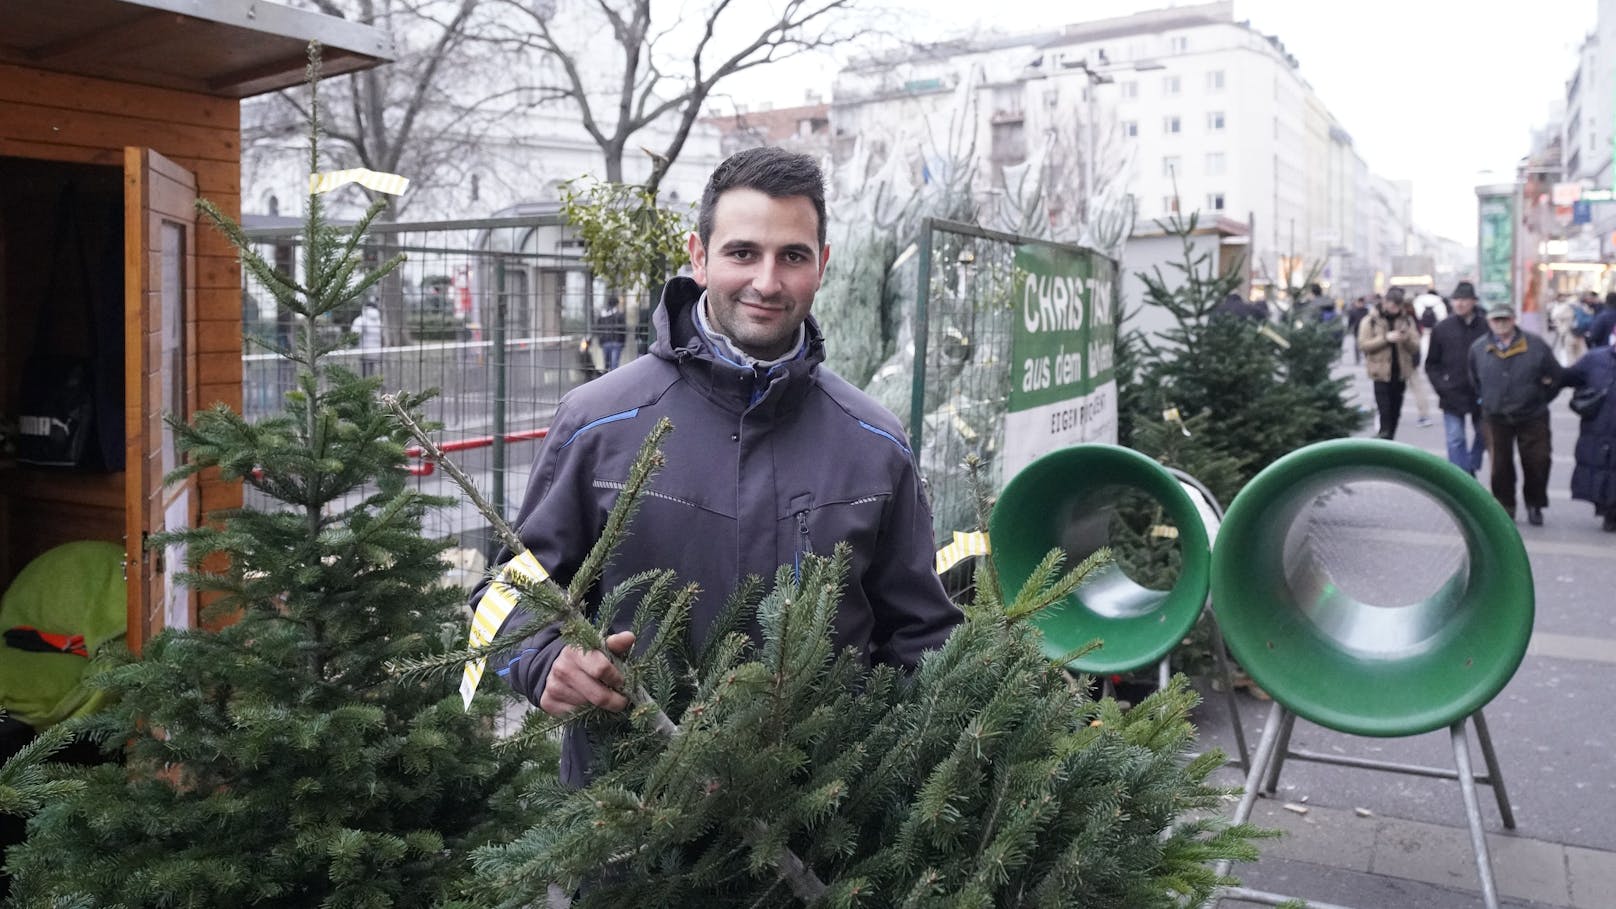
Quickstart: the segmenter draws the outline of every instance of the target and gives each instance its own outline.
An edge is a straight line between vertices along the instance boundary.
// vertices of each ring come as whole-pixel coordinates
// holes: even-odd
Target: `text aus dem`
[[[1113,366],[1114,346],[1111,330],[1111,279],[1108,274],[1087,277],[1028,274],[1022,285],[1021,314],[1027,335],[1034,337],[1059,333],[1065,335],[1050,354],[1047,344],[1038,344],[1047,352],[1023,358],[1021,391],[1026,394],[1069,385],[1080,386],[1087,380],[1110,370]],[[1088,360],[1088,370],[1083,369],[1085,356]],[[1074,388],[1074,394],[1081,393],[1082,388]]]

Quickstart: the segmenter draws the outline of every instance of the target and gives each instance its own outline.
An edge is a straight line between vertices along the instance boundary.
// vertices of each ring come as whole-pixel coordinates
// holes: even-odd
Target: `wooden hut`
[[[240,504],[241,489],[210,475],[166,488],[161,479],[177,463],[172,437],[162,418],[221,402],[239,409],[242,395],[242,283],[236,251],[210,225],[200,224],[192,204],[199,194],[240,217],[240,99],[302,83],[309,40],[322,42],[327,76],[371,67],[392,57],[391,38],[372,27],[257,0],[76,0],[70,3],[0,0],[0,416],[18,417],[26,385],[70,362],[88,365],[99,400],[93,421],[100,435],[77,467],[61,468],[0,460],[0,590],[36,555],[61,542],[88,539],[121,542],[126,556],[129,644],[137,650],[161,627],[196,623],[196,598],[172,581],[181,553],[146,548],[151,533],[196,521],[200,514]]]

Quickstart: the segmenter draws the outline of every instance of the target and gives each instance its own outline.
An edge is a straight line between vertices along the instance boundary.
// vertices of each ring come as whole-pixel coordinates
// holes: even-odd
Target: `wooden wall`
[[[125,146],[149,146],[196,175],[199,193],[235,218],[240,212],[240,150],[239,103],[232,99],[60,74],[0,63],[0,156],[107,165],[122,170]],[[191,303],[195,343],[192,357],[202,408],[221,402],[239,410],[241,403],[241,278],[236,252],[210,224],[198,224],[195,234],[196,288]],[[240,484],[222,484],[212,471],[201,478],[200,503],[203,514],[240,505]],[[61,505],[81,509],[105,508],[107,477],[83,482],[103,491],[94,495],[62,476],[52,484],[63,488]],[[11,516],[12,545],[25,522],[49,521],[49,512]],[[108,532],[100,538],[117,540],[123,533],[122,508],[108,516]],[[17,494],[0,481],[0,493]],[[6,580],[21,566],[11,565]],[[28,512],[51,502],[29,505]],[[0,299],[0,308],[15,304]]]

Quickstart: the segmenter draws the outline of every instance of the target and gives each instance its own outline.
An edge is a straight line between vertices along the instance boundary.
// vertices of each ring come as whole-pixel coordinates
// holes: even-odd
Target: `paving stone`
[[[1616,903],[1616,853],[1571,846],[1566,846],[1571,905],[1577,909],[1607,909]]]

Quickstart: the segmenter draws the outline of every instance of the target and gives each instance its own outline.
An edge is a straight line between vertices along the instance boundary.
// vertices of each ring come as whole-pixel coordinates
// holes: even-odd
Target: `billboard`
[[[1005,433],[1004,474],[1008,478],[1045,453],[1083,442],[1117,442],[1117,397],[1113,363],[1116,331],[1112,311],[1117,265],[1093,251],[1023,243],[1015,248],[1013,296],[1015,315]]]
[[[1480,302],[1484,305],[1497,302],[1515,305],[1515,292],[1513,276],[1514,256],[1514,187],[1504,187],[1497,191],[1478,190],[1479,216],[1479,231],[1478,242],[1479,262],[1478,273]]]

